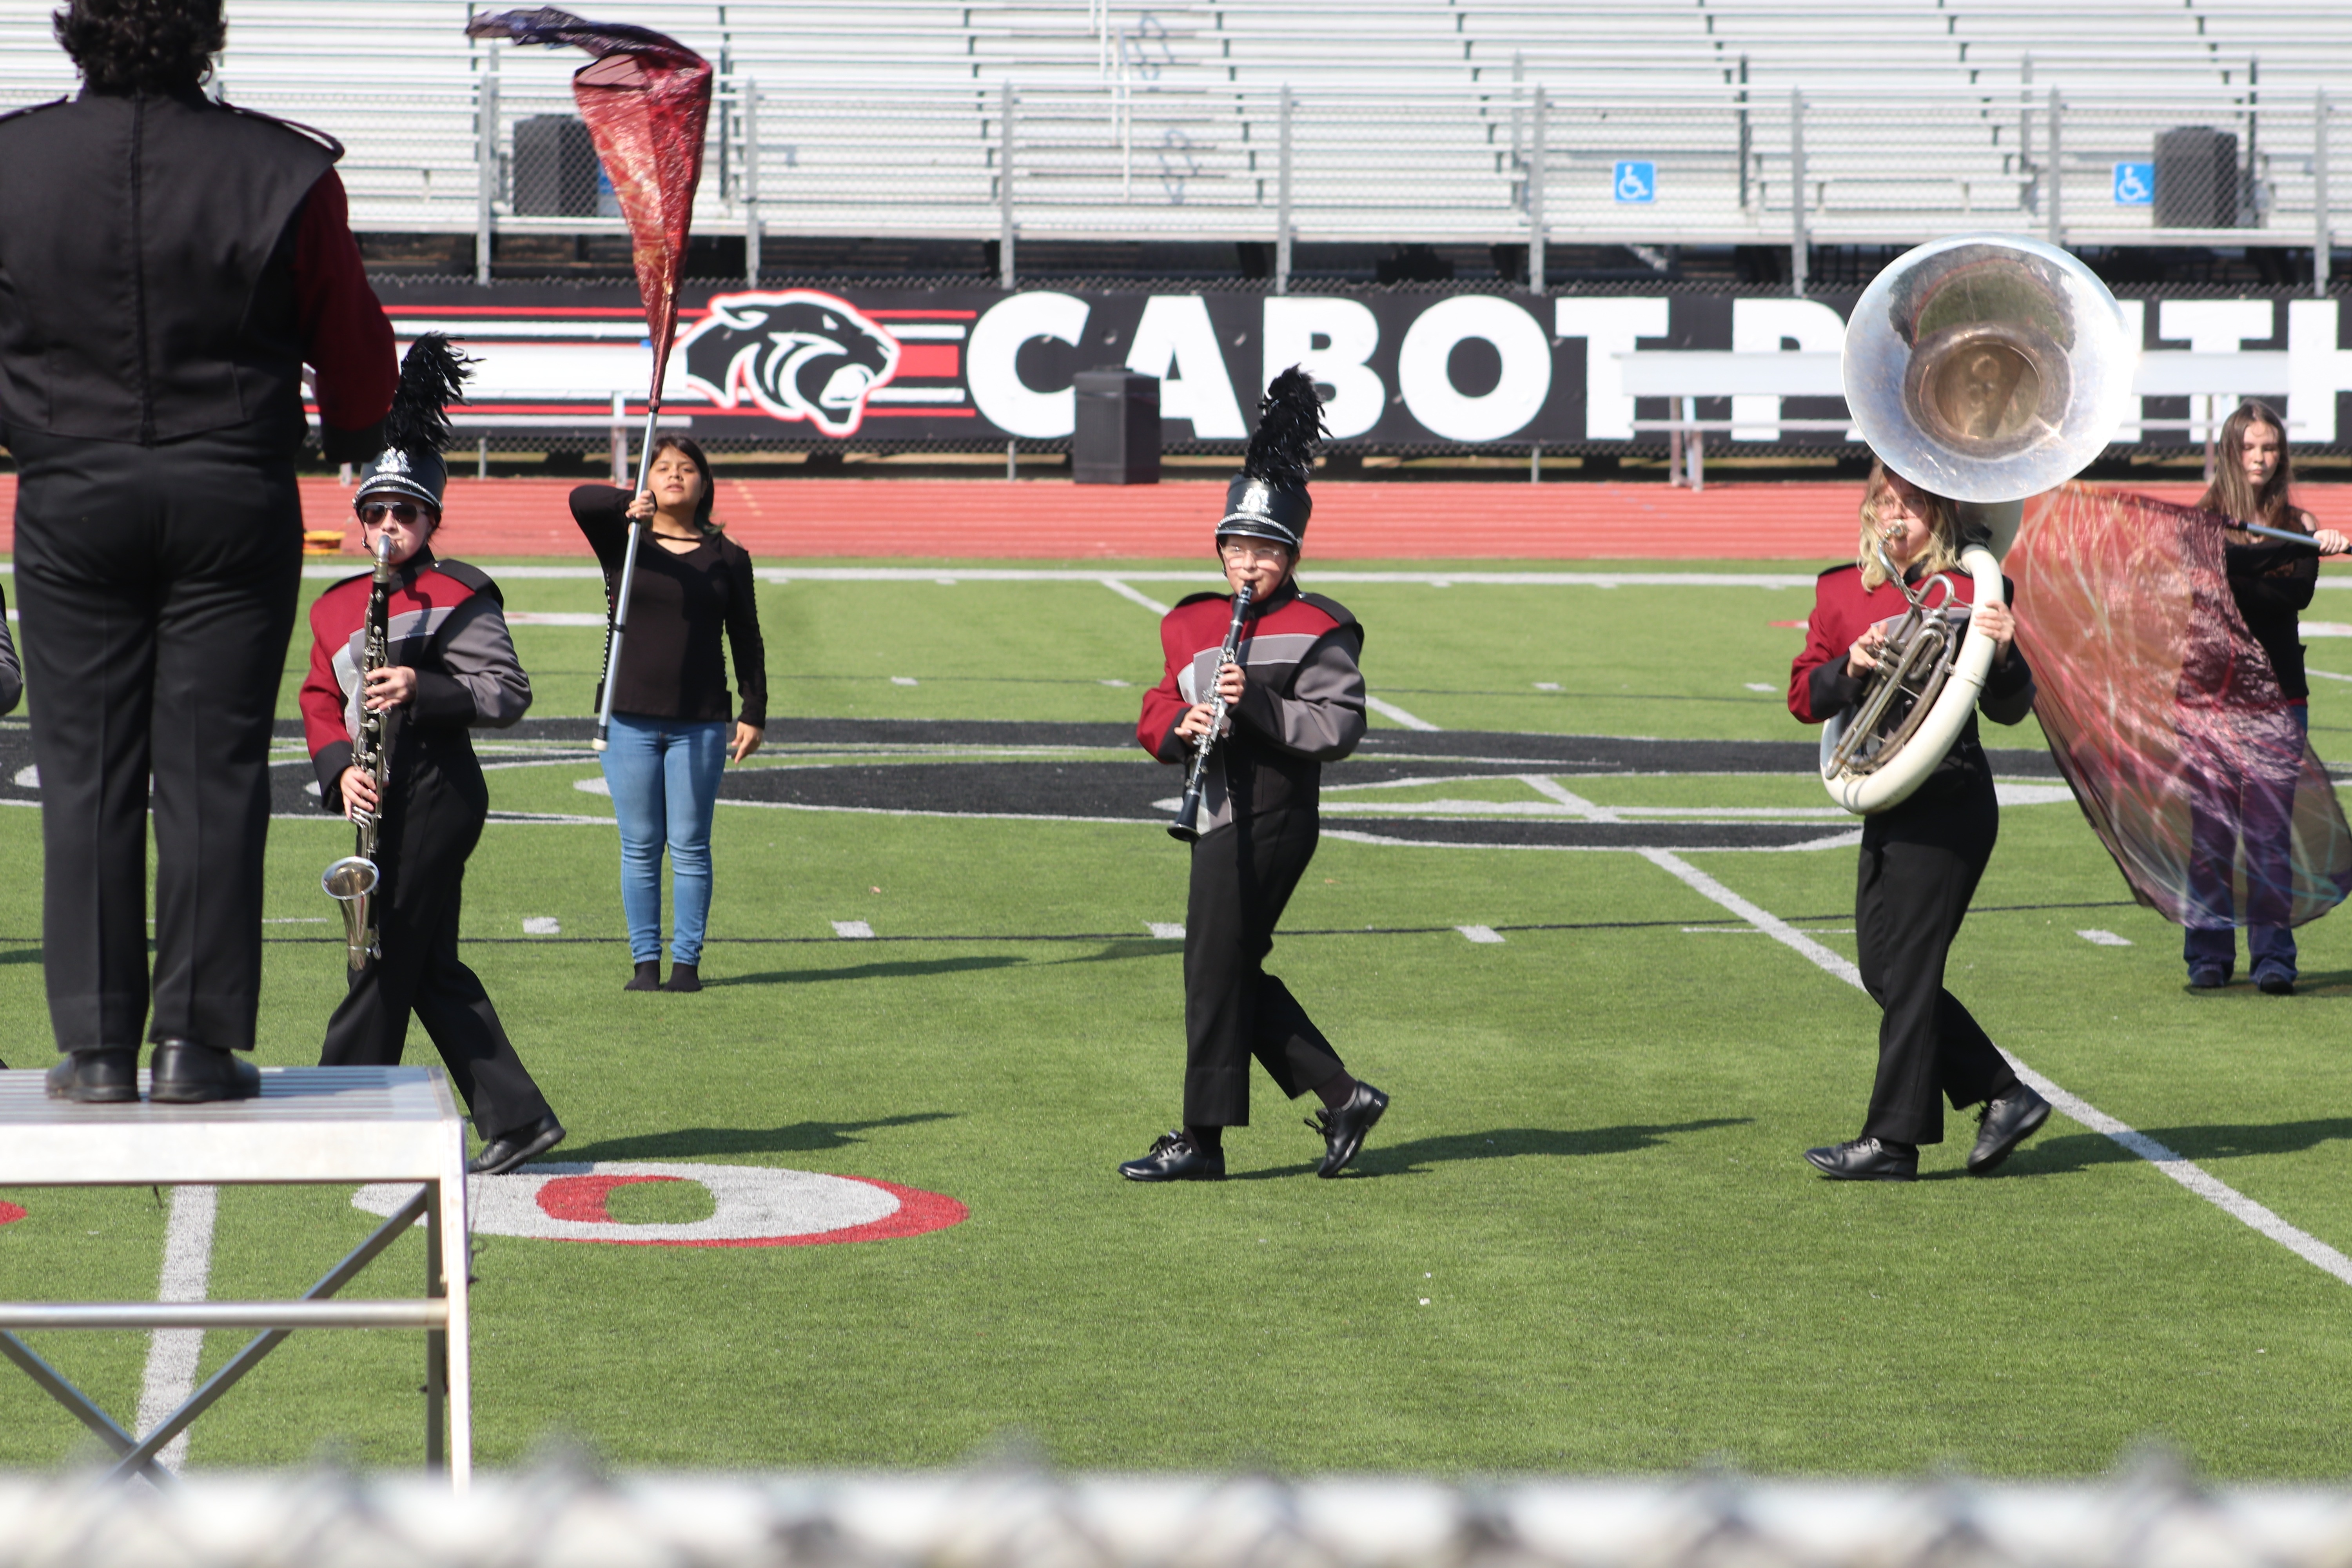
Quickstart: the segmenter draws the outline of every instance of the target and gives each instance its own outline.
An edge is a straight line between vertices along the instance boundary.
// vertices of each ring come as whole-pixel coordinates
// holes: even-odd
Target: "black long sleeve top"
[[[626,623],[626,638],[613,703],[615,712],[692,721],[726,721],[731,709],[722,637],[731,653],[740,700],[738,721],[764,729],[768,693],[752,563],[747,552],[722,534],[712,533],[689,551],[675,553],[650,538],[649,529],[641,538]],[[626,547],[632,492],[604,484],[575,488],[569,500],[573,517],[599,559],[610,598],[617,590]]]
[[[2248,629],[2263,648],[2284,697],[2291,700],[2306,700],[2309,690],[2298,624],[2299,613],[2308,607],[2314,596],[2318,571],[2317,551],[2249,533],[2246,543],[2230,542],[2225,545],[2225,567],[2232,595]],[[2310,532],[2310,518],[2298,511],[2289,511],[2277,525]]]

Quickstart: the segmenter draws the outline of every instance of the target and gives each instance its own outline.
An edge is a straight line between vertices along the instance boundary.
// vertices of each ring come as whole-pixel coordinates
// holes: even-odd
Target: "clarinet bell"
[[[1166,828],[1171,837],[1182,842],[1193,842],[1199,838],[1198,820],[1202,800],[1201,792],[1192,790],[1183,796],[1177,816]]]

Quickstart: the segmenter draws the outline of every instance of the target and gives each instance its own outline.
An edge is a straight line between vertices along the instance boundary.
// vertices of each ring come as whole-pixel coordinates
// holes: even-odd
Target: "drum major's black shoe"
[[[195,1104],[254,1098],[261,1092],[258,1068],[236,1053],[180,1038],[157,1041],[151,1062],[150,1100],[162,1104]]]
[[[1118,1173],[1131,1181],[1150,1183],[1192,1180],[1223,1180],[1226,1171],[1223,1152],[1211,1153],[1203,1152],[1180,1130],[1161,1135],[1144,1156],[1121,1163]]]
[[[137,1100],[137,1050],[126,1048],[67,1052],[47,1071],[46,1091],[48,1098],[84,1103],[121,1103]]]
[[[1360,1080],[1348,1101],[1336,1109],[1320,1110],[1306,1124],[1325,1136],[1327,1151],[1318,1168],[1318,1177],[1336,1177],[1358,1155],[1365,1134],[1378,1122],[1391,1100],[1386,1094]]]
[[[1989,1100],[1979,1113],[1979,1134],[1965,1165],[1971,1175],[1990,1175],[2022,1142],[2042,1127],[2052,1110],[2049,1102],[2032,1088],[2021,1082],[1999,1098]]]
[[[567,1135],[566,1131],[551,1112],[530,1124],[493,1137],[467,1165],[468,1174],[502,1174],[557,1146]]]
[[[1862,1137],[1832,1146],[1807,1150],[1805,1157],[1824,1176],[1832,1180],[1906,1182],[1916,1179],[1916,1154],[1904,1155],[1886,1149],[1876,1137]]]

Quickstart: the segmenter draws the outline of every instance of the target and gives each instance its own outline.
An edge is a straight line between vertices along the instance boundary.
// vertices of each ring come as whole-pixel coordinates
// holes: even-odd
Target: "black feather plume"
[[[417,338],[403,360],[398,385],[384,422],[385,445],[404,450],[441,451],[450,441],[451,428],[446,411],[448,404],[465,402],[462,388],[470,373],[465,368],[478,361],[457,351],[442,333],[428,333]]]
[[[1261,401],[1259,425],[1251,438],[1241,471],[1247,477],[1284,486],[1304,486],[1312,475],[1316,441],[1326,434],[1320,401],[1311,376],[1296,365],[1276,374]]]

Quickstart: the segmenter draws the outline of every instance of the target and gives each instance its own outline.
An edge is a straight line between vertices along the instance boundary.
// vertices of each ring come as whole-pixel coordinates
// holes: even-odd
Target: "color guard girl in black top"
[[[608,486],[581,486],[570,497],[574,519],[598,556],[611,597],[620,579],[631,518],[645,521],[626,623],[627,639],[614,697],[608,746],[602,760],[622,837],[622,893],[635,971],[625,990],[699,991],[698,966],[711,891],[710,835],[718,784],[727,760],[743,761],[760,746],[766,721],[766,680],[751,557],[711,520],[715,491],[709,462],[698,443],[678,436],[660,436],[640,494]],[[665,846],[672,865],[673,925],[670,979],[660,980],[660,867]],[[740,707],[731,707],[721,634],[732,658]]]

